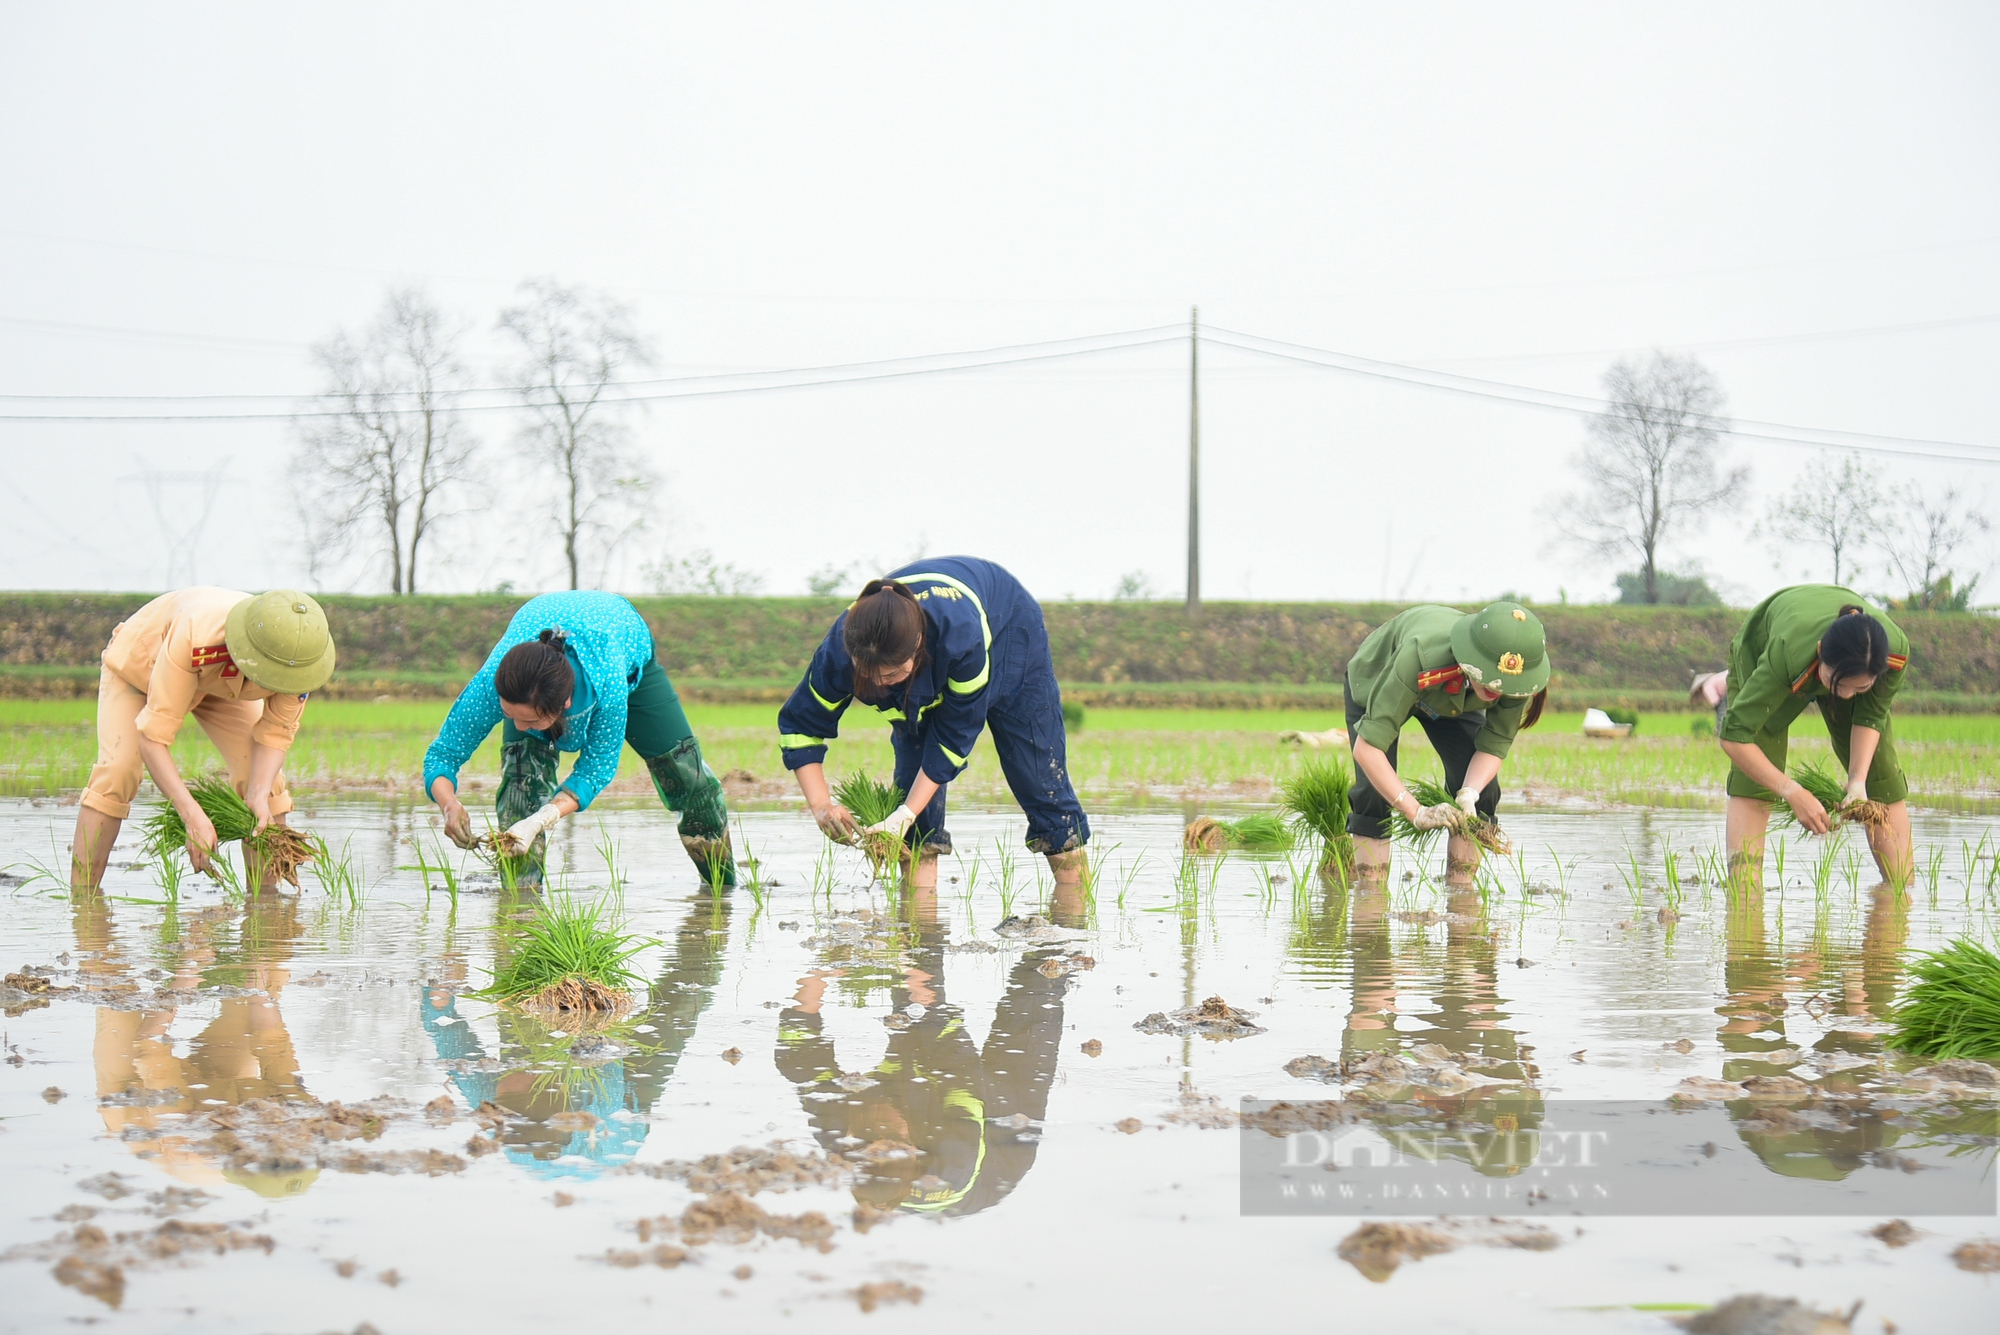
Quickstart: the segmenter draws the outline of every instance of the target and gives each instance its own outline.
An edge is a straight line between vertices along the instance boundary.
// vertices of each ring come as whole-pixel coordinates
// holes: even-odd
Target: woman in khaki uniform
[[[194,800],[174,763],[170,749],[184,719],[192,714],[224,760],[233,783],[262,825],[282,818],[293,806],[279,770],[299,724],[308,693],[324,685],[334,669],[335,653],[324,613],[315,600],[294,590],[275,590],[255,597],[235,590],[203,586],[163,594],[117,627],[102,657],[98,714],[99,754],[81,801],[72,849],[72,886],[91,888],[100,884],[115,840],[145,773],[180,813],[188,831],[187,853],[196,871],[206,870],[217,841],[214,826]]]

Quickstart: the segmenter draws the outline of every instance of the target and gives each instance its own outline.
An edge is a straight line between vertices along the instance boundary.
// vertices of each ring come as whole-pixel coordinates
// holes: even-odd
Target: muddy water
[[[195,884],[168,906],[147,870],[118,869],[102,899],[74,902],[32,882],[8,887],[0,963],[49,967],[47,1003],[10,1007],[0,1077],[0,1328],[234,1331],[541,1329],[560,1322],[727,1322],[744,1329],[1033,1321],[1185,1329],[1333,1315],[1364,1328],[1421,1331],[1668,1330],[1648,1304],[1698,1304],[1757,1289],[1843,1309],[1865,1299],[1857,1329],[1991,1330],[1995,1282],[1948,1259],[1965,1240],[2000,1235],[1992,1218],[1912,1218],[1917,1240],[1895,1250],[1864,1234],[1879,1218],[1542,1218],[1559,1246],[1528,1250],[1464,1225],[1463,1247],[1388,1267],[1335,1254],[1356,1218],[1243,1216],[1239,1207],[1239,1099],[1338,1097],[1341,1087],[1285,1073],[1303,1055],[1349,1064],[1434,1043],[1537,1099],[1665,1100],[1684,1079],[1806,1073],[1870,1054],[1908,951],[1993,926],[1983,864],[1965,881],[1962,846],[1992,822],[1921,817],[1919,842],[1945,856],[1901,899],[1840,858],[1816,889],[1810,851],[1790,851],[1784,887],[1731,913],[1684,856],[1719,837],[1719,819],[1686,813],[1515,815],[1508,827],[1528,858],[1479,891],[1442,888],[1422,869],[1375,894],[1329,889],[1280,860],[1202,860],[1180,875],[1178,813],[1106,817],[1095,905],[1047,900],[1007,815],[959,814],[936,900],[895,900],[795,814],[750,813],[742,824],[768,886],[717,897],[700,890],[656,809],[593,812],[565,845],[576,888],[603,890],[610,842],[647,981],[639,1010],[599,1034],[531,1023],[469,996],[493,964],[507,902],[491,882],[425,890],[408,809],[342,802],[304,814],[365,869],[359,902],[309,890],[242,908]],[[0,807],[0,862],[49,861],[71,811],[22,803]],[[1140,1032],[1134,1025],[1216,995],[1251,1016],[1236,1039]],[[1661,922],[1667,849],[1682,850],[1680,921]],[[776,1145],[789,1156],[691,1169],[704,1155]],[[1007,909],[1052,920],[1026,937],[995,932]],[[1884,1171],[1825,1153],[1829,1173]],[[1639,856],[1639,903],[1617,869]]]

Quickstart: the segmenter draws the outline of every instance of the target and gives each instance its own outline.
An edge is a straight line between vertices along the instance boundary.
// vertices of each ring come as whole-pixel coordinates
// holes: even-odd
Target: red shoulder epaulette
[[[232,678],[239,675],[239,671],[234,664],[225,644],[197,647],[192,650],[191,665],[196,671],[219,664],[222,668],[221,677]]]
[[[1820,663],[1820,656],[1816,653],[1807,668],[1791,685],[1790,692],[1795,694],[1803,690],[1815,679]]]
[[[1457,694],[1462,688],[1464,680],[1464,672],[1461,667],[1455,665],[1448,667],[1420,672],[1417,685],[1420,692],[1443,685],[1451,693]]]
[[[1906,667],[1908,660],[1906,655],[1889,654],[1887,658],[1887,667],[1889,671],[1901,671]]]

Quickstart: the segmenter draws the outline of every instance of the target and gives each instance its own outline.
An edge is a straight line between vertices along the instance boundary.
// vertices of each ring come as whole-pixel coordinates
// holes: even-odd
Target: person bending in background
[[[1041,608],[1013,575],[994,563],[966,556],[922,560],[870,583],[831,628],[778,718],[784,764],[794,773],[816,822],[831,839],[850,840],[859,832],[852,814],[832,799],[823,766],[827,748],[851,702],[874,709],[890,719],[896,786],[907,794],[904,804],[872,831],[904,838],[920,851],[911,878],[919,886],[934,885],[938,855],[952,849],[945,823],[945,787],[963,770],[982,729],[989,729],[1007,785],[1028,818],[1027,848],[1047,856],[1059,888],[1079,885],[1085,870],[1089,825],[1068,776],[1061,701]]]
[[[1851,590],[1832,585],[1800,585],[1777,591],[1753,609],[1732,641],[1727,675],[1696,682],[1717,704],[1717,739],[1732,765],[1727,780],[1726,838],[1732,869],[1762,865],[1771,803],[1784,800],[1805,830],[1823,835],[1832,827],[1828,812],[1814,795],[1785,773],[1789,728],[1810,702],[1818,705],[1836,757],[1846,773],[1847,801],[1871,800],[1888,806],[1888,820],[1865,828],[1881,875],[1900,884],[1913,869],[1913,842],[1907,804],[1908,787],[1893,746],[1891,708],[1908,664],[1909,644],[1903,632]]]
[[[72,848],[71,886],[95,889],[102,880],[112,848],[146,773],[185,821],[188,858],[197,872],[207,870],[218,840],[211,820],[195,801],[170,751],[184,719],[191,714],[224,760],[231,781],[264,828],[293,809],[280,769],[298,730],[308,694],[324,685],[334,671],[336,653],[324,613],[315,600],[294,590],[275,590],[256,596],[225,588],[198,586],[162,594],[117,626],[103,654],[97,713],[99,752],[79,807]]]
[[[1493,820],[1501,794],[1497,776],[1519,729],[1538,722],[1551,672],[1542,622],[1520,604],[1503,600],[1469,615],[1438,604],[1410,607],[1373,631],[1347,664],[1344,683],[1345,711],[1356,773],[1347,828],[1355,840],[1358,873],[1381,876],[1389,865],[1388,819],[1393,807],[1420,829],[1451,829],[1447,858],[1449,872],[1468,875],[1479,864],[1480,847],[1457,831],[1475,814]],[[1416,717],[1442,761],[1447,789],[1455,793],[1455,802],[1426,807],[1417,802],[1397,776],[1397,743],[1405,722]]]
[[[539,882],[546,862],[546,834],[557,822],[586,808],[616,776],[622,747],[628,743],[646,764],[663,805],[678,814],[681,842],[704,879],[717,884],[735,883],[723,789],[703,756],[670,679],[658,663],[650,627],[626,599],[604,591],[570,591],[536,596],[520,608],[479,672],[457,698],[425,758],[424,786],[444,817],[446,834],[463,848],[477,845],[470,816],[456,793],[459,771],[497,723],[503,724],[502,774],[495,805],[503,829],[495,840],[502,854],[521,860],[521,876]],[[569,776],[557,785],[560,752],[578,754]]]

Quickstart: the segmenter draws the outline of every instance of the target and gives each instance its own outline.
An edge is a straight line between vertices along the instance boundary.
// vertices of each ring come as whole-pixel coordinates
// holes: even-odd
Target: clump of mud
[[[184,1131],[190,1150],[217,1161],[235,1172],[281,1183],[297,1182],[300,1190],[320,1168],[349,1173],[422,1173],[433,1176],[463,1170],[465,1159],[433,1148],[388,1150],[364,1149],[353,1142],[374,1142],[393,1123],[412,1115],[411,1110],[395,1100],[377,1099],[353,1106],[258,1099],[189,1116]]]
[[[879,1306],[886,1303],[899,1303],[920,1304],[925,1293],[921,1287],[895,1280],[864,1283],[851,1292],[863,1313],[871,1313]]]
[[[171,1219],[152,1229],[112,1233],[87,1222],[45,1241],[18,1246],[0,1255],[0,1260],[55,1259],[52,1272],[57,1281],[115,1309],[120,1307],[127,1287],[127,1271],[165,1264],[188,1264],[206,1255],[222,1255],[239,1250],[260,1250],[269,1255],[276,1243],[268,1235],[251,1233],[232,1225]]]
[[[635,1227],[640,1243],[650,1243],[656,1237],[677,1237],[686,1247],[699,1247],[719,1242],[741,1245],[760,1237],[789,1238],[823,1253],[832,1250],[836,1225],[820,1211],[805,1211],[793,1216],[768,1212],[740,1191],[715,1191],[688,1205],[679,1216],[663,1215],[637,1221]]]
[[[1780,1298],[1762,1294],[1745,1294],[1732,1297],[1705,1312],[1669,1318],[1691,1335],[1851,1335],[1853,1319],[1862,1305],[1858,1302],[1844,1314],[1823,1312],[1791,1298]]]
[[[797,1154],[785,1148],[783,1142],[775,1142],[764,1148],[740,1146],[725,1153],[707,1155],[695,1160],[673,1160],[625,1165],[624,1172],[683,1182],[696,1193],[736,1192],[746,1195],[842,1185],[854,1173],[852,1167],[817,1152]]]
[[[1982,1239],[1963,1243],[1951,1253],[1951,1259],[1959,1269],[1974,1273],[2000,1273],[2000,1242]]]
[[[1042,915],[1009,915],[994,927],[995,934],[1010,941],[1038,944],[1062,942],[1078,937],[1080,933],[1056,926]]]
[[[1891,1249],[1896,1249],[1910,1244],[1919,1236],[1919,1232],[1904,1219],[1894,1219],[1884,1223],[1869,1231],[1868,1235],[1878,1240]]]
[[[1337,1246],[1337,1254],[1374,1283],[1386,1282],[1402,1264],[1470,1245],[1537,1251],[1554,1250],[1560,1243],[1555,1233],[1540,1225],[1493,1220],[1474,1222],[1441,1219],[1425,1224],[1391,1221],[1371,1221],[1360,1226]]]
[[[1456,1095],[1511,1082],[1498,1077],[1477,1073],[1467,1068],[1505,1064],[1497,1059],[1453,1052],[1436,1043],[1416,1045],[1406,1053],[1372,1052],[1341,1062],[1316,1055],[1303,1056],[1286,1063],[1283,1069],[1295,1078],[1332,1083],[1350,1082],[1359,1085],[1361,1096],[1380,1102],[1422,1093]]]
[[[1132,1027],[1139,1032],[1177,1036],[1196,1035],[1218,1041],[1265,1033],[1265,1029],[1252,1023],[1259,1012],[1235,1009],[1218,995],[1207,999],[1199,1005],[1170,1012],[1153,1012]]]

